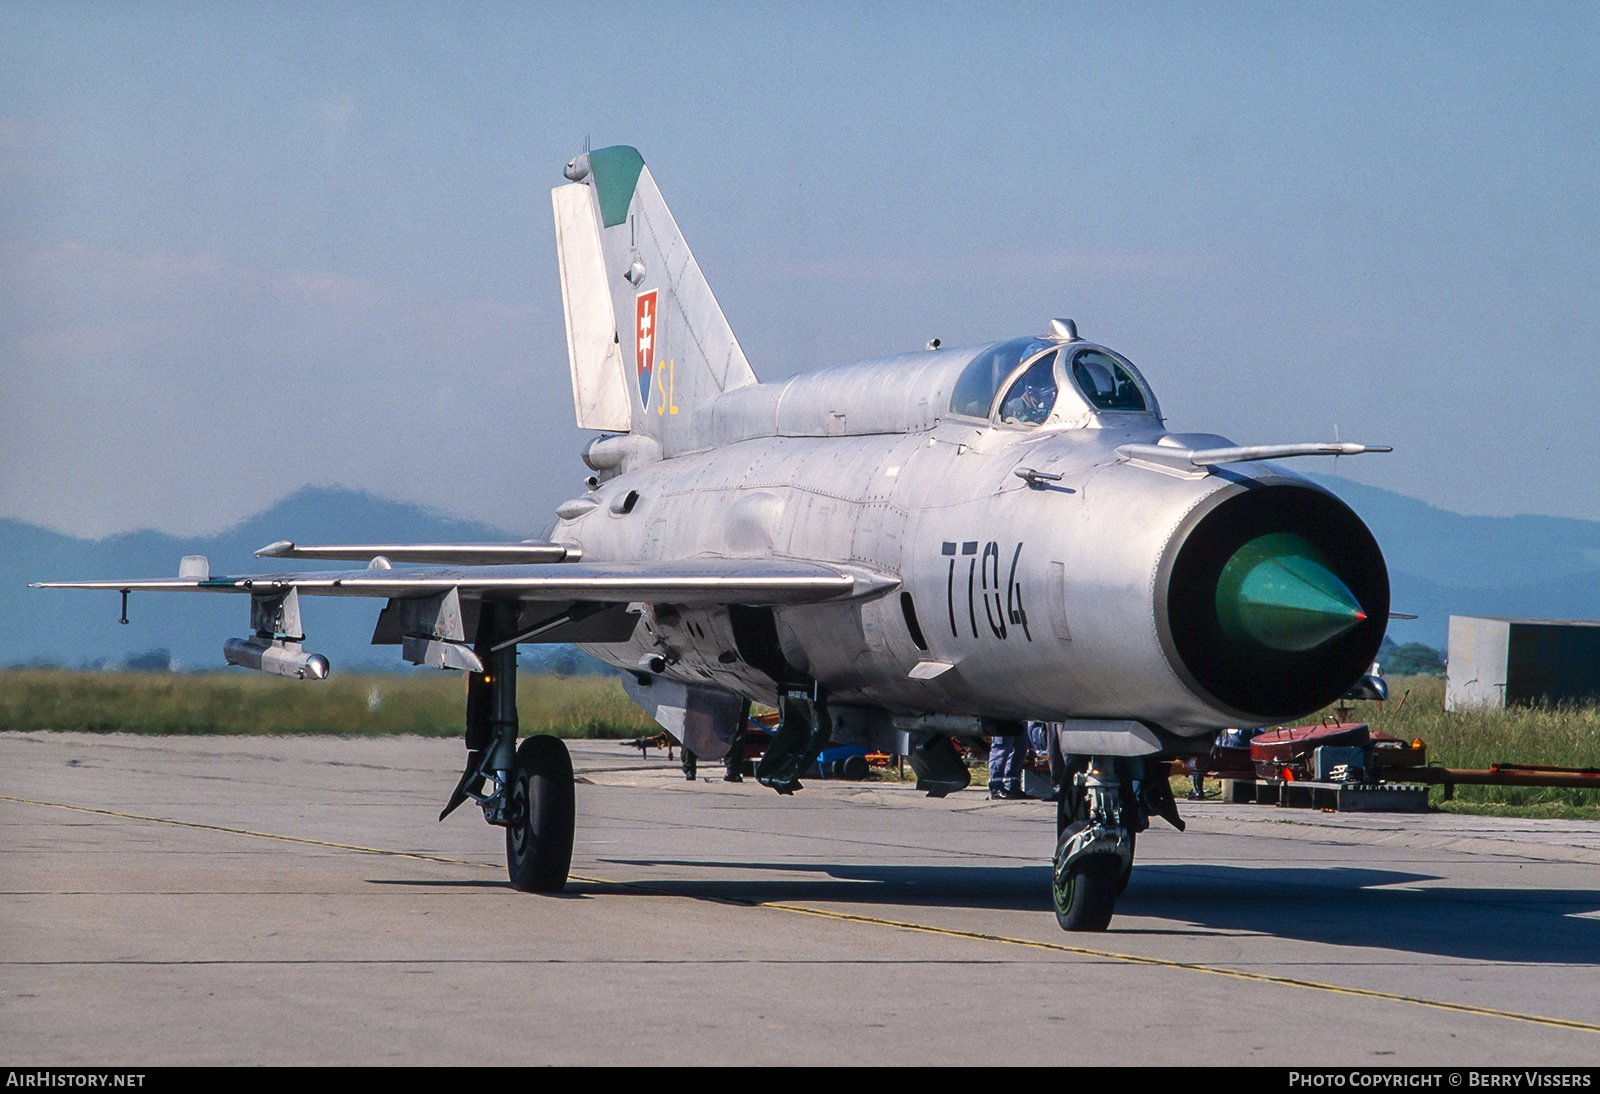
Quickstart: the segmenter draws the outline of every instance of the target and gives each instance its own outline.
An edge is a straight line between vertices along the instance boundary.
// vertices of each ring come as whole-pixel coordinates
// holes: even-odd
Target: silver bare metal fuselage
[[[898,589],[872,597],[774,609],[777,635],[787,662],[817,681],[836,702],[875,706],[899,715],[939,714],[1004,719],[1142,719],[1184,736],[1239,724],[1239,717],[1186,684],[1162,645],[1158,582],[1186,517],[1244,479],[1310,484],[1273,466],[1234,468],[1222,473],[1173,474],[1126,460],[1115,449],[1169,438],[1156,411],[1103,413],[1064,429],[1009,426],[949,415],[946,383],[929,382],[972,354],[968,351],[862,363],[729,393],[709,409],[726,443],[669,459],[624,464],[552,531],[553,539],[581,545],[585,560],[783,557],[830,562],[898,578]],[[742,658],[728,608],[663,610],[657,605],[627,644],[585,646],[586,651],[620,668],[634,669],[645,654],[666,653],[668,677],[770,703],[776,695],[772,677]],[[850,420],[852,406],[874,407],[876,421]],[[1030,469],[1060,478],[1027,482],[1017,469]]]

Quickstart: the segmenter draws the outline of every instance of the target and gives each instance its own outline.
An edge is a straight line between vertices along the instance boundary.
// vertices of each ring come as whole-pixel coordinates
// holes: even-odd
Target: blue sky
[[[1131,357],[1153,382],[1173,429],[1222,432],[1245,444],[1340,438],[1395,445],[1394,455],[1341,460],[1338,473],[1470,514],[1531,512],[1600,519],[1600,477],[1588,470],[1600,396],[1600,169],[1600,7],[1593,5],[683,5],[89,4],[0,5],[0,513],[91,536],[144,526],[197,534],[227,526],[307,483],[340,483],[529,533],[580,487],[548,192],[584,141],[638,145],[761,377],[919,346],[934,336],[953,346],[1036,331],[1057,314]]]

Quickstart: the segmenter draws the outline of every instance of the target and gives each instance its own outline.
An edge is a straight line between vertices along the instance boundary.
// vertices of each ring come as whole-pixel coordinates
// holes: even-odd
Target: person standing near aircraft
[[[1057,801],[1061,795],[1065,772],[1065,766],[1058,744],[1060,723],[1037,721],[1030,721],[1027,726],[1029,745],[1034,754],[1047,760],[1052,792],[1046,800]]]
[[[750,721],[752,702],[746,699],[742,704],[738,720],[735,726],[731,743],[725,758],[725,774],[722,781],[733,783],[743,782],[743,771],[745,760],[745,731]]]
[[[1026,735],[993,736],[991,743],[989,759],[989,798],[994,799],[1015,799],[1024,797],[1021,782],[1023,769],[1028,749]]]

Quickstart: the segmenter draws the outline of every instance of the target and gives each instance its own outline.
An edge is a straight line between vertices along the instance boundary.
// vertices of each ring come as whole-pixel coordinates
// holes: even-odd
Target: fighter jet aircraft
[[[1052,891],[1059,923],[1068,930],[1103,930],[1131,870],[1136,836],[1156,814],[1180,826],[1165,762],[1206,751],[1220,728],[1272,725],[1321,708],[1358,684],[1380,645],[1390,609],[1386,563],[1371,533],[1346,504],[1275,462],[1288,457],[1389,451],[1345,442],[1240,446],[1218,435],[1168,433],[1152,385],[1126,357],[1082,338],[1070,319],[1042,320],[1037,332],[969,348],[929,347],[759,383],[637,150],[620,145],[577,156],[552,194],[577,425],[599,432],[582,453],[593,474],[537,540],[502,544],[267,545],[262,558],[365,561],[366,569],[215,576],[202,556],[184,558],[175,579],[51,583],[128,592],[176,590],[248,594],[251,635],[224,644],[228,663],[306,679],[326,677],[328,660],[305,649],[301,596],[385,597],[372,642],[399,645],[406,661],[468,672],[465,769],[440,818],[470,798],[505,833],[510,881],[522,890],[557,891],[566,883],[574,833],[573,769],[563,742],[546,736],[519,741],[515,700],[518,644],[570,641],[621,670],[628,693],[705,760],[726,754],[753,701],[778,707],[780,725],[755,774],[763,784],[787,794],[828,742],[865,744],[908,757],[923,790],[942,796],[969,783],[953,740],[1021,734],[1026,720],[1056,721],[1069,776],[1059,805]]]

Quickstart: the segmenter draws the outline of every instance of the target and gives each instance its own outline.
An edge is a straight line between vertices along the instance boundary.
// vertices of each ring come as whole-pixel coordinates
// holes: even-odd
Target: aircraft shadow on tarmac
[[[1118,901],[1112,932],[1183,934],[1187,929],[1258,934],[1340,946],[1360,946],[1474,960],[1532,963],[1590,964],[1600,952],[1600,918],[1577,918],[1600,909],[1600,893],[1588,890],[1524,889],[1430,885],[1438,875],[1360,867],[1254,867],[1196,864],[1137,864],[1127,891]],[[703,868],[719,871],[766,871],[790,876],[755,879],[651,879],[633,892],[666,891],[692,897],[753,903],[800,902],[909,907],[954,907],[1049,912],[1049,866],[906,866],[613,859],[618,865]],[[1133,917],[1161,918],[1183,926],[1152,931],[1129,923]]]
[[[1438,875],[1355,867],[1261,867],[1154,864],[1136,868],[1126,894],[1118,903],[1118,913],[1175,919],[1210,929],[1253,932],[1334,945],[1365,946],[1474,960],[1537,963],[1592,963],[1600,948],[1600,919],[1575,917],[1600,909],[1600,893],[1589,890],[1477,887],[1436,883]]]
[[[509,882],[504,880],[472,879],[407,879],[385,878],[366,878],[367,884],[398,886],[421,888],[467,888],[502,889],[511,887]]]

